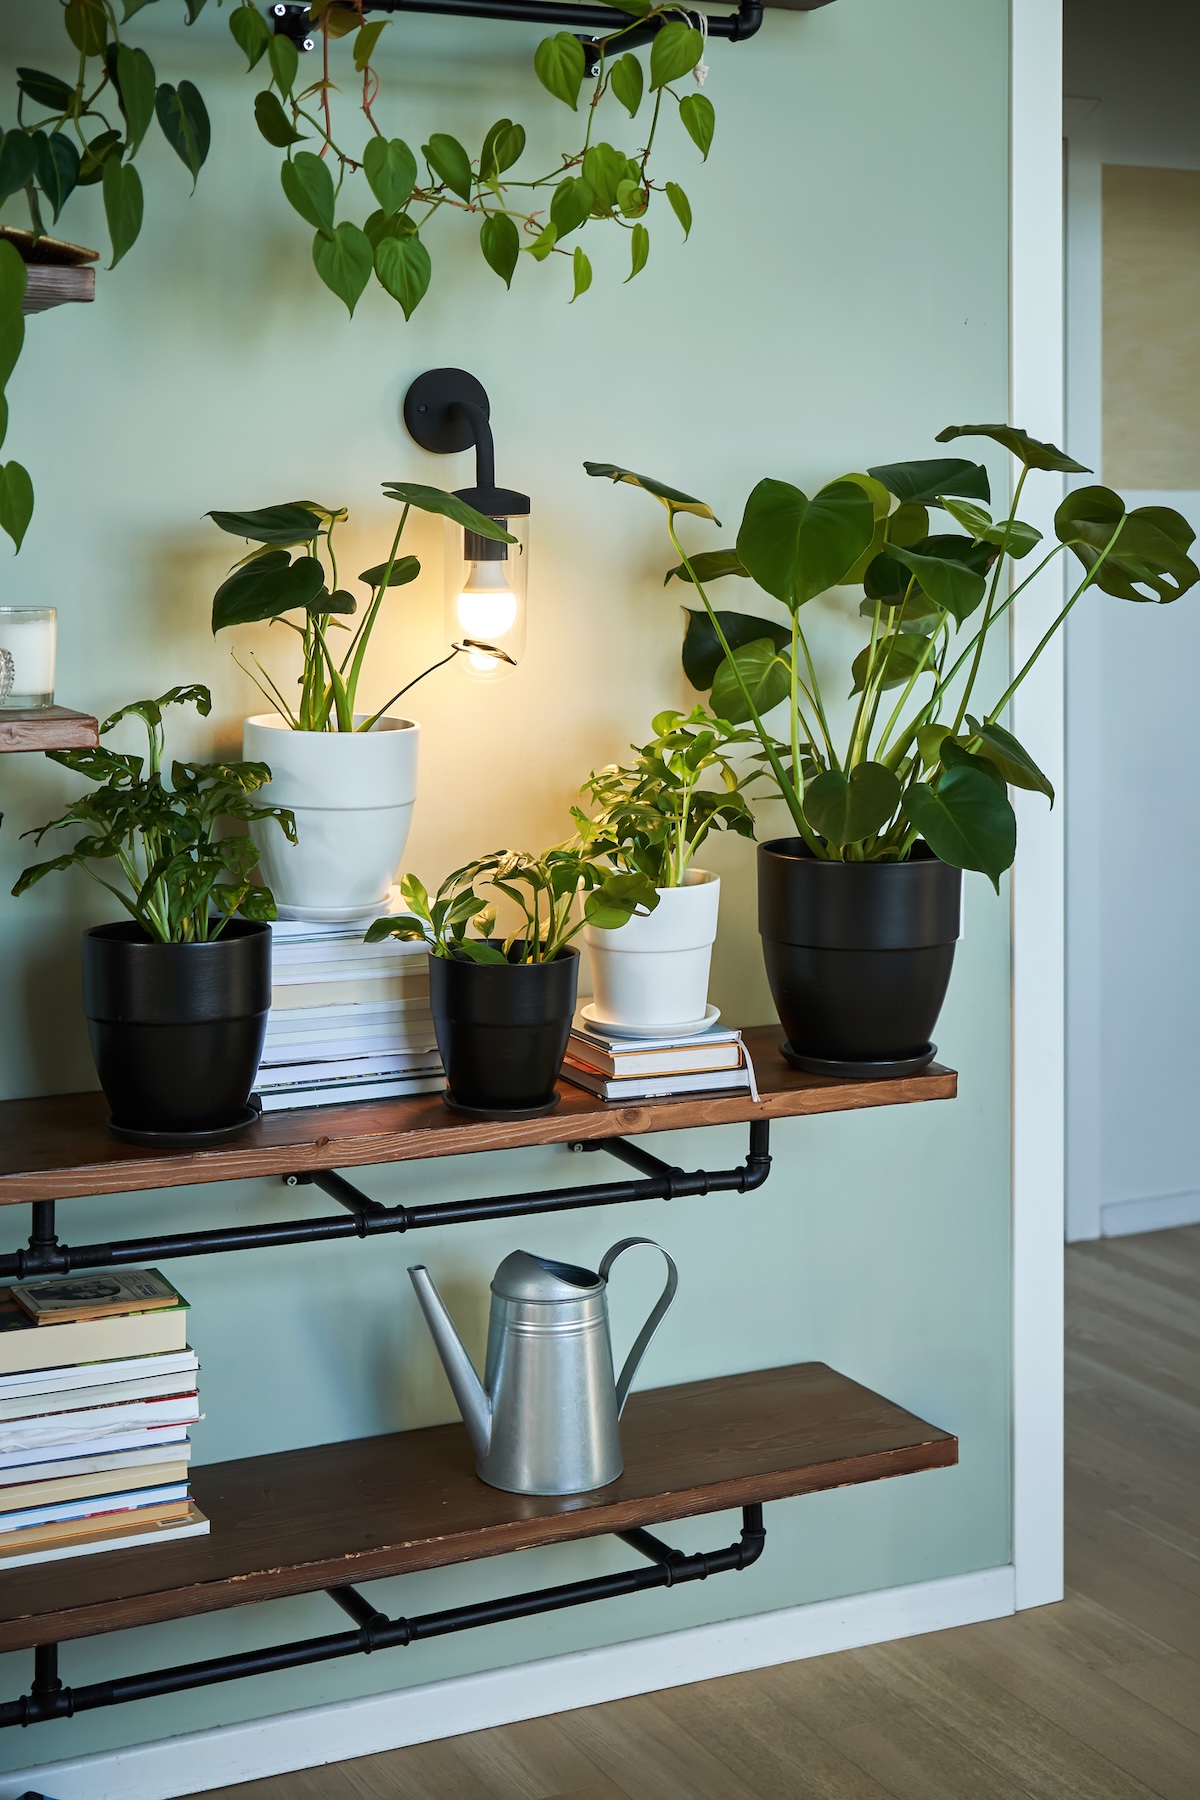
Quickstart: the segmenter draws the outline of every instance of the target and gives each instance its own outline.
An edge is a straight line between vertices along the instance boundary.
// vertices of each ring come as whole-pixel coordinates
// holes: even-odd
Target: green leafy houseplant
[[[1130,601],[1173,602],[1200,579],[1188,552],[1196,534],[1177,511],[1152,505],[1129,510],[1113,490],[1093,485],[1071,491],[1055,512],[1056,543],[1047,550],[1018,510],[1031,471],[1087,473],[1064,453],[1010,426],[986,424],[946,428],[937,441],[985,436],[1011,452],[1021,465],[1010,509],[994,519],[984,466],[954,457],[883,465],[830,483],[811,498],[786,481],[763,479],[748,499],[733,549],[686,551],[676,531],[680,514],[718,523],[707,503],[613,464],[585,463],[588,474],[642,487],[662,504],[678,562],[666,575],[693,586],[702,607],[690,610],[683,654],[685,673],[724,719],[751,723],[764,760],[812,859],[841,862],[905,862],[921,839],[944,864],[983,872],[996,884],[1015,858],[1016,824],[1008,784],[1054,796],[1050,782],[1001,720],[1010,701],[1074,606],[1093,588]],[[985,644],[1016,600],[1055,558],[1069,551],[1083,572],[1062,608],[1002,693],[986,708],[975,699]],[[856,589],[866,642],[851,665],[853,715],[845,741],[836,743],[804,625],[804,607],[832,588]],[[728,577],[750,578],[785,609],[781,619],[714,607],[707,586]],[[780,705],[787,706],[782,742],[765,720]],[[939,511],[957,531],[931,530],[930,510]],[[1035,566],[1023,576],[1013,566],[1031,556]]]
[[[355,725],[357,692],[371,636],[388,590],[412,582],[420,572],[419,558],[399,555],[401,539],[412,508],[447,517],[482,537],[512,543],[511,535],[452,494],[414,483],[387,483],[383,492],[403,508],[386,561],[359,574],[370,596],[340,656],[331,643],[331,632],[349,630],[343,620],[358,613],[358,600],[340,584],[334,537],[336,526],[348,518],[347,510],[301,500],[244,512],[213,511],[209,515],[222,530],[257,544],[216,591],[212,612],[212,632],[258,621],[281,622],[300,636],[303,654],[299,701],[293,707],[258,662],[247,672],[295,730],[310,732],[368,731],[407,690],[463,651],[491,648],[468,639],[451,647],[449,654],[407,683],[378,710]]]
[[[611,764],[591,775],[581,791],[596,809],[591,816],[578,808],[573,809],[581,844],[592,857],[601,857],[619,870],[646,876],[657,889],[682,886],[698,850],[713,829],[723,828],[753,839],[755,823],[744,791],[758,774],[739,775],[729,762],[729,748],[753,740],[753,734],[710,715],[699,705],[689,714],[665,710],[652,720],[652,741],[636,749],[636,761],[632,765]],[[715,788],[701,785],[715,775],[721,784]]]
[[[251,921],[272,921],[276,910],[271,892],[250,880],[258,856],[247,835],[218,835],[221,823],[272,820],[294,842],[294,824],[288,811],[256,802],[253,797],[269,780],[271,771],[262,764],[173,762],[169,787],[164,779],[164,710],[193,703],[202,717],[211,712],[211,696],[205,687],[188,686],[122,707],[103,722],[100,735],[106,735],[128,716],[139,717],[146,729],[149,753],[145,758],[104,748],[51,752],[52,760],[99,784],[58,818],[30,833],[38,845],[50,833],[76,828],[82,833],[68,852],[25,869],[12,890],[19,897],[52,872],[78,867],[111,893],[151,940],[164,944],[206,943],[217,939],[235,911]],[[115,880],[101,871],[112,864]]]
[[[427,943],[432,955],[448,961],[469,961],[480,964],[544,964],[558,959],[587,922],[614,930],[641,909],[651,911],[658,904],[653,882],[643,874],[604,871],[581,847],[568,845],[549,849],[540,856],[514,851],[491,852],[454,871],[431,897],[416,876],[406,875],[399,886],[410,912],[373,921],[366,934],[367,943],[391,937]],[[517,904],[522,920],[498,945],[492,940],[496,921],[495,904],[476,892],[480,886],[490,887]],[[573,919],[574,901],[583,888],[582,916]]]

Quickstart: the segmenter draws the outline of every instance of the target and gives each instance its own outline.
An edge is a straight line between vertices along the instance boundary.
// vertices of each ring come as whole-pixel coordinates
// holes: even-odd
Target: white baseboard
[[[0,1800],[15,1800],[29,1788],[61,1800],[168,1800],[257,1779],[731,1674],[1009,1615],[1014,1612],[1014,1570],[1009,1566],[793,1608],[260,1720],[24,1770],[0,1779]]]
[[[1135,1199],[1105,1204],[1100,1208],[1100,1227],[1102,1237],[1115,1237],[1176,1228],[1200,1223],[1200,1192],[1191,1191],[1181,1193]]]

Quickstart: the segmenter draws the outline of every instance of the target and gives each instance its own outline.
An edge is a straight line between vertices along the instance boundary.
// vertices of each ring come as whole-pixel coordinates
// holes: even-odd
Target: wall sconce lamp
[[[525,644],[528,526],[530,506],[529,496],[496,485],[489,399],[481,383],[466,371],[445,367],[424,373],[409,386],[403,402],[403,422],[418,446],[436,454],[455,454],[474,446],[476,459],[475,486],[456,490],[456,496],[481,513],[496,520],[518,540],[511,544],[495,541],[447,521],[446,566],[446,622],[448,634],[469,672],[481,680],[501,678],[520,662]]]

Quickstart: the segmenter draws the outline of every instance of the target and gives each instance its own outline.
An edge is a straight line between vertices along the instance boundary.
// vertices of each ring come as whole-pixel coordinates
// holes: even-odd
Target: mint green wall
[[[753,45],[710,51],[719,136],[707,169],[682,140],[671,157],[693,200],[697,225],[686,249],[672,223],[655,229],[650,268],[629,287],[601,252],[592,293],[568,309],[565,269],[521,268],[511,295],[446,231],[435,238],[436,285],[411,325],[375,290],[352,322],[318,283],[249,114],[252,93],[213,7],[190,37],[166,17],[138,16],[164,76],[194,72],[214,113],[214,148],[195,195],[165,148],[148,155],[145,237],[116,273],[98,275],[98,304],[37,317],[13,384],[9,446],[34,472],[39,509],[20,560],[1,560],[4,600],[60,607],[60,698],[98,710],[185,679],[213,685],[214,717],[186,731],[187,750],[232,749],[254,693],[207,631],[207,601],[229,554],[201,515],[310,492],[352,505],[369,562],[386,527],[382,479],[468,480],[415,450],[396,420],[411,376],[441,362],[470,366],[491,391],[502,477],[535,496],[529,655],[518,676],[483,690],[445,671],[415,696],[425,758],[409,863],[431,878],[501,837],[535,846],[564,834],[567,806],[587,769],[616,755],[659,706],[682,700],[676,598],[663,596],[659,513],[639,496],[585,480],[584,457],[622,459],[708,497],[728,523],[760,474],[814,484],[867,462],[928,453],[946,422],[1006,412],[1007,7],[1003,0],[841,0],[811,17],[773,12]],[[428,1261],[474,1346],[483,1344],[487,1276],[515,1243],[586,1263],[630,1231],[662,1237],[680,1262],[681,1297],[643,1372],[650,1385],[809,1358],[824,1359],[961,1435],[959,1469],[772,1506],[767,1556],[747,1575],[402,1652],[91,1716],[0,1742],[5,1768],[776,1607],[1004,1564],[1008,1558],[1008,957],[1006,903],[967,879],[966,933],[938,1040],[963,1077],[958,1103],[786,1122],[776,1128],[777,1169],[765,1193],[433,1233],[418,1239],[198,1260],[172,1269],[191,1301],[206,1412],[197,1453],[208,1461],[446,1419],[454,1411],[403,1274],[408,1261]],[[74,876],[0,906],[0,1086],[12,1096],[93,1084],[78,1004],[77,932],[112,911]],[[532,82],[533,31],[418,22],[396,25],[405,137],[453,122],[469,144],[506,111],[535,122],[553,152],[566,122]],[[319,1596],[69,1647],[64,1674],[76,1681],[336,1628]],[[289,1216],[298,1198],[266,1182],[64,1204],[67,1238]],[[378,1589],[381,1605],[414,1611],[611,1567],[615,1552],[598,1543],[433,1574]],[[726,887],[713,997],[738,1021],[771,1017],[754,928],[753,850],[738,841],[713,855]],[[364,1183],[385,1202],[559,1184],[578,1173],[565,1149],[368,1172]],[[396,603],[367,700],[382,700],[440,639],[440,544],[430,536],[428,575]],[[50,763],[13,757],[0,763],[0,895],[24,862],[18,833],[51,815],[73,784]],[[691,1166],[740,1157],[741,1131],[668,1136],[659,1147]],[[5,53],[46,62],[43,3],[7,8]],[[617,1333],[623,1342],[655,1276],[649,1260],[616,1283]],[[725,1541],[733,1519],[681,1525],[681,1544]],[[25,1685],[25,1658],[0,1665],[0,1694]],[[102,241],[85,208],[71,232]],[[2,1220],[6,1246],[27,1222]]]

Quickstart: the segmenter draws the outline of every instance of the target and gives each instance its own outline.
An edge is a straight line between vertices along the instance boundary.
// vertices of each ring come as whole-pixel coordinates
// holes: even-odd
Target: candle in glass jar
[[[55,675],[56,613],[54,608],[0,608],[0,708],[21,709],[47,707],[53,704]]]

